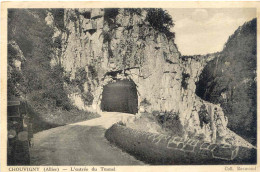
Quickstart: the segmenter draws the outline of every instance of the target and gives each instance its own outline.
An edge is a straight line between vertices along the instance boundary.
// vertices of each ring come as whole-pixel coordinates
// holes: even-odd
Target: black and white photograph
[[[7,8],[7,66],[6,119],[7,127],[6,152],[7,166],[75,166],[70,171],[84,171],[83,166],[102,166],[103,171],[115,171],[114,166],[174,166],[183,165],[187,166],[202,165],[257,165],[257,8],[176,8],[172,6],[164,8],[156,7],[150,8],[77,8],[60,7],[62,8]]]

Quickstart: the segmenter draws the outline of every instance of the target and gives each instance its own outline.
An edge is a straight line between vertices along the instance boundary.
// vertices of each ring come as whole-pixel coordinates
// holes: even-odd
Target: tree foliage
[[[147,9],[147,17],[146,19],[154,29],[159,31],[165,33],[167,37],[170,37],[174,38],[174,33],[170,31],[170,28],[174,26],[174,24],[171,16],[167,11],[160,8],[149,8],[151,9]]]
[[[8,80],[8,92],[9,97],[16,92],[19,92],[33,98],[34,101],[44,104],[48,104],[54,107],[60,107],[67,110],[72,108],[63,85],[64,81],[63,72],[63,68],[58,65],[52,68],[50,65],[51,58],[53,57],[53,50],[58,47],[57,42],[52,41],[53,30],[46,24],[45,19],[47,13],[45,9],[12,9],[8,11],[8,41],[14,41],[18,44],[26,59],[22,64],[22,70],[18,71],[10,66],[11,69],[9,73],[10,77]],[[16,58],[14,52],[11,47],[8,47],[8,57],[9,63],[11,66],[11,59]],[[57,14],[59,17],[60,13]],[[33,93],[37,92],[37,94]]]

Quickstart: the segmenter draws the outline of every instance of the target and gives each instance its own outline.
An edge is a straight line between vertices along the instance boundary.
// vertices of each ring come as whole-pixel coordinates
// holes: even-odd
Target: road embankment
[[[178,165],[191,164],[195,165],[204,164],[256,164],[256,149],[252,149],[222,144],[214,144],[197,140],[188,139],[184,139],[180,137],[176,136],[172,136],[160,134],[156,134],[137,130],[126,127],[118,124],[115,124],[106,131],[105,136],[110,142],[116,145],[125,151],[133,155],[138,159],[150,164],[161,165]]]

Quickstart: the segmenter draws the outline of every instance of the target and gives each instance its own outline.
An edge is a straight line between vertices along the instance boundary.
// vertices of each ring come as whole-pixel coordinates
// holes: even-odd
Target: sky
[[[256,10],[253,8],[206,8],[208,9],[188,8],[184,9],[178,8],[173,9],[166,9],[173,19],[175,25],[172,29],[175,33],[175,42],[178,48],[182,55],[187,55],[204,54],[217,52],[222,50],[229,36],[233,34],[235,30],[246,22],[256,17]]]

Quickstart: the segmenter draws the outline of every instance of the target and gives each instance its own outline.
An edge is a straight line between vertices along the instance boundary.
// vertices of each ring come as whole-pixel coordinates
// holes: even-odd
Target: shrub
[[[8,44],[8,64],[12,66],[13,66],[13,58],[14,60],[17,56],[17,53],[15,49],[14,49],[12,45]]]
[[[60,34],[59,36],[55,38],[53,45],[54,48],[61,49],[62,47],[62,39]]]
[[[188,82],[187,81],[190,77],[190,75],[183,72],[182,73],[182,79],[181,84],[182,88],[184,88],[186,90],[188,86]]]
[[[210,122],[210,117],[208,113],[205,105],[203,104],[200,108],[199,112],[197,113],[199,114],[200,126],[202,128],[204,123],[207,124]]]
[[[54,23],[57,28],[63,31],[64,31],[65,27],[64,26],[64,9],[51,9],[51,13],[52,13],[54,19]]]
[[[80,94],[83,96],[81,96],[83,99],[85,104],[87,105],[91,105],[93,103],[94,97],[90,91],[86,92],[88,93],[84,93]]]
[[[88,68],[88,73],[89,71],[88,76],[91,77],[92,79],[96,79],[97,81],[98,73],[93,65],[89,65]]]
[[[167,11],[160,8],[149,8],[151,9],[147,9],[148,14],[147,15],[146,19],[154,29],[164,33],[166,34],[167,38],[174,38],[175,34],[174,33],[170,31],[170,28],[174,26],[174,24],[171,16]]]
[[[142,9],[140,8],[126,8],[125,10],[131,14],[129,15],[138,14],[136,15],[141,15]]]
[[[152,104],[146,99],[147,98],[143,99],[140,103],[141,106],[150,106]]]
[[[119,9],[117,8],[105,8],[104,13],[104,20],[108,22],[109,23],[113,21],[110,19],[115,19],[115,18],[118,14],[119,13]]]
[[[171,111],[159,112],[160,111],[155,111],[151,113],[156,116],[158,121],[162,126],[165,129],[173,134],[177,134],[176,135],[182,136],[184,132],[184,130],[179,118],[179,113]]]

